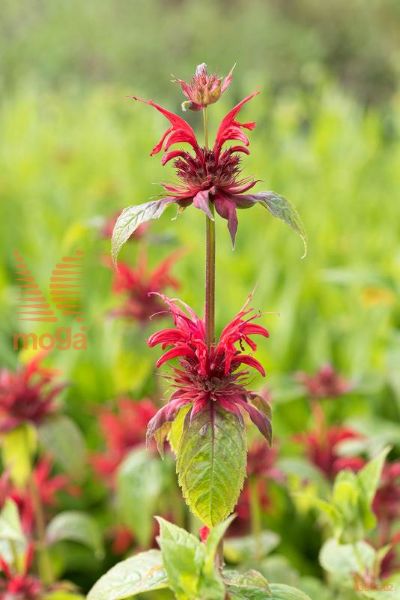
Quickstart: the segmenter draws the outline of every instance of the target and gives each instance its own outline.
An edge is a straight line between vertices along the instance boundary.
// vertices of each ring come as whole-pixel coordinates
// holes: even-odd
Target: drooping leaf
[[[159,458],[152,455],[145,448],[131,451],[118,468],[116,493],[118,510],[123,521],[135,534],[140,544],[145,547],[149,544],[152,535],[153,523],[153,517],[158,499],[162,489],[163,465]]]
[[[271,596],[271,600],[311,600],[309,596],[300,590],[283,584],[274,584],[270,583]]]
[[[231,513],[236,503],[244,482],[246,463],[246,447],[244,427],[238,419],[231,413],[213,408],[197,414],[189,425],[188,418],[181,438],[177,461],[177,471],[184,496],[192,512],[202,520],[207,526],[211,527],[219,523]]]
[[[196,599],[198,595],[200,583],[200,575],[204,564],[205,556],[205,551],[204,547],[198,539],[193,535],[173,524],[157,516],[160,527],[160,534],[157,540],[161,549],[163,564],[168,577],[169,585],[174,592],[178,600]]]
[[[324,544],[321,549],[319,558],[321,566],[330,573],[337,575],[350,577],[354,573],[373,568],[376,556],[376,553],[373,547],[363,541],[356,542],[355,544],[341,544],[335,539],[329,539]]]
[[[252,570],[242,573],[232,570],[224,570],[223,574],[225,583],[230,596],[234,600],[263,600],[269,598],[272,596],[270,588],[266,579],[259,572]]]
[[[237,564],[251,560],[257,557],[258,559],[264,557],[268,554],[279,544],[280,540],[279,536],[275,532],[269,531],[262,531],[257,540],[252,535],[227,538],[224,543],[224,557],[231,563]]]
[[[86,450],[84,437],[73,421],[68,417],[64,415],[55,415],[45,420],[39,428],[39,438],[41,443],[45,449],[64,470],[74,479],[78,481],[82,479],[85,473],[86,465]]]
[[[98,580],[87,596],[87,600],[123,600],[139,594],[168,587],[168,579],[162,561],[161,551],[155,550],[150,550],[138,554],[123,561],[117,564]]]
[[[256,193],[253,197],[261,204],[275,217],[283,221],[299,234],[304,244],[304,253],[302,257],[303,259],[307,253],[307,237],[300,217],[296,209],[283,197],[271,191]]]
[[[176,417],[172,423],[169,431],[168,440],[175,455],[177,455],[184,428],[185,419],[188,412],[191,408],[190,404],[182,407],[179,411]]]
[[[60,541],[71,541],[79,543],[93,550],[97,558],[102,558],[104,553],[102,535],[100,530],[95,520],[90,516],[85,513],[77,511],[66,511],[60,513],[54,517],[47,527],[46,536],[49,544],[54,544]]]
[[[153,219],[157,219],[161,216],[165,209],[172,200],[168,198],[163,198],[158,200],[148,202],[140,205],[136,205],[125,208],[119,216],[115,224],[112,236],[112,258],[114,263],[116,263],[118,255],[122,247],[138,227],[142,224]]]
[[[9,471],[12,480],[17,487],[24,487],[28,481],[32,470],[32,457],[36,449],[37,441],[37,436],[35,428],[27,422],[1,436],[2,457],[5,469]]]

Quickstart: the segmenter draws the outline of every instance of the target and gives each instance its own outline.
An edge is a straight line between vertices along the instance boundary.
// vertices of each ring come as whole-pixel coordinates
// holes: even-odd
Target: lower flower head
[[[249,372],[244,366],[257,370],[261,375],[265,375],[264,368],[252,355],[245,351],[245,344],[254,352],[257,347],[251,336],[258,335],[269,337],[268,331],[260,325],[253,323],[257,315],[245,306],[223,330],[218,342],[210,347],[207,347],[204,321],[198,317],[190,307],[176,300],[172,300],[162,296],[174,320],[175,327],[159,331],[150,337],[148,342],[151,347],[160,345],[164,348],[171,347],[157,362],[157,367],[175,358],[179,358],[179,366],[174,368],[170,378],[174,391],[168,404],[161,409],[150,422],[148,428],[148,437],[155,435],[165,424],[173,421],[181,407],[190,405],[189,420],[205,409],[216,406],[234,414],[239,420],[243,420],[242,411],[247,412],[253,422],[269,442],[271,441],[270,411],[268,403],[260,396],[247,389],[244,384]]]

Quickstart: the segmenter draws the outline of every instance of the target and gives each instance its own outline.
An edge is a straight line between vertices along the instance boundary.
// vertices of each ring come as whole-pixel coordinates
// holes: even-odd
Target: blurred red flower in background
[[[43,600],[44,589],[39,579],[29,574],[33,559],[33,546],[30,546],[25,556],[23,568],[21,573],[14,573],[11,568],[1,555],[0,558],[0,567],[3,575],[0,579],[0,596],[1,600]]]
[[[30,422],[36,425],[40,423],[49,415],[56,411],[55,398],[65,386],[65,384],[54,384],[56,371],[44,367],[40,364],[46,354],[40,353],[18,371],[14,372],[4,369],[0,371],[0,432],[7,432],[26,422]]]
[[[113,316],[124,317],[137,321],[142,324],[146,324],[151,317],[156,317],[165,312],[164,306],[161,302],[158,294],[162,292],[169,287],[176,289],[180,288],[178,280],[171,275],[170,270],[181,254],[179,250],[163,260],[151,273],[148,269],[146,256],[142,254],[137,266],[133,268],[123,262],[119,262],[117,269],[114,270],[113,291],[117,294],[121,294],[125,295],[125,300],[122,306],[112,311]],[[108,263],[110,267],[112,263]]]
[[[254,423],[269,442],[271,441],[270,411],[268,403],[260,396],[246,389],[243,384],[243,378],[249,374],[247,370],[237,370],[244,365],[255,369],[264,377],[265,371],[261,364],[248,353],[244,352],[244,343],[254,351],[257,347],[252,339],[252,335],[270,336],[265,328],[252,322],[257,316],[245,306],[222,331],[218,343],[207,347],[204,321],[198,317],[190,307],[181,302],[185,310],[179,308],[177,300],[172,300],[163,296],[173,318],[175,327],[161,330],[150,337],[147,343],[152,347],[160,344],[164,350],[167,346],[173,347],[163,354],[157,363],[158,367],[172,359],[179,358],[180,368],[173,368],[172,385],[176,390],[172,395],[168,404],[158,411],[149,424],[148,431],[149,439],[161,429],[164,423],[172,422],[182,406],[191,405],[189,415],[190,421],[197,414],[207,409],[221,408],[232,413],[242,422],[242,410],[246,411]]]
[[[338,374],[332,366],[328,364],[321,367],[316,373],[312,375],[302,372],[297,374],[297,380],[302,384],[303,384],[307,392],[312,399],[331,398],[337,397],[348,393],[352,388],[351,384]]]
[[[184,82],[186,81],[177,78],[174,82],[179,83],[187,101],[182,103],[182,110],[190,109],[195,111],[200,110],[218,101],[221,96],[231,84],[232,78],[233,67],[227,76],[223,79],[214,74],[207,74],[207,64],[203,63],[197,66],[195,73],[190,83]]]
[[[41,500],[43,507],[55,507],[57,504],[57,493],[62,490],[66,490],[73,495],[79,495],[79,489],[76,485],[72,485],[68,477],[60,474],[52,476],[52,461],[46,457],[40,460],[33,470],[33,478]],[[24,532],[29,535],[33,532],[34,526],[34,509],[32,496],[29,489],[17,489],[13,484],[7,472],[4,472],[0,478],[0,506],[1,508],[8,497],[16,503]]]
[[[128,398],[120,398],[117,403],[117,412],[109,409],[105,409],[101,411],[99,417],[100,425],[106,445],[105,451],[93,455],[91,460],[96,471],[103,477],[107,479],[113,476],[116,470],[129,451],[145,442],[147,425],[151,419],[156,413],[157,409],[150,399],[146,399],[136,402]]]
[[[357,471],[363,467],[365,463],[363,459],[356,457],[344,457],[339,454],[339,445],[344,441],[354,439],[358,439],[362,437],[359,433],[347,427],[337,426],[326,428],[327,429],[310,431],[304,434],[295,435],[295,440],[302,445],[310,462],[323,472],[328,479],[334,479],[337,474],[340,470],[347,469]]]

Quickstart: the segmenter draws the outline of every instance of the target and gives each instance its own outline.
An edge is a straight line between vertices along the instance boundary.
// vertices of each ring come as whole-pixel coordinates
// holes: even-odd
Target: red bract
[[[189,416],[190,420],[201,411],[218,407],[232,413],[242,422],[242,410],[246,411],[254,423],[270,443],[271,430],[269,406],[264,399],[244,387],[243,381],[248,372],[241,369],[243,365],[256,369],[264,377],[265,372],[261,364],[253,357],[244,351],[244,343],[254,351],[257,347],[252,339],[253,335],[270,336],[265,328],[254,323],[256,316],[245,306],[223,330],[217,343],[208,348],[206,343],[204,321],[198,317],[190,307],[181,302],[183,309],[178,306],[178,301],[161,296],[167,304],[175,324],[175,328],[164,329],[149,338],[148,343],[151,347],[161,344],[162,348],[172,347],[156,362],[158,367],[171,359],[179,358],[180,367],[173,370],[172,385],[175,389],[168,404],[161,409],[149,423],[148,434],[149,439],[167,422],[172,422],[182,406],[191,405]]]
[[[399,461],[385,465],[383,471],[379,488],[375,496],[373,504],[373,508],[380,524],[386,523],[388,526],[400,517],[400,461]]]
[[[164,260],[151,272],[148,269],[146,256],[142,255],[136,268],[131,267],[125,263],[120,262],[114,272],[113,291],[118,294],[124,294],[126,299],[123,305],[112,312],[114,316],[124,317],[135,320],[142,324],[146,324],[151,316],[159,316],[163,310],[163,306],[156,294],[162,292],[169,287],[176,289],[179,288],[179,282],[170,273],[171,268],[181,254],[181,252],[175,252]]]
[[[4,578],[0,578],[0,596],[2,600],[41,600],[43,597],[44,589],[39,579],[33,576],[29,575],[29,571],[33,557],[33,549],[30,547],[25,557],[24,566],[22,573],[14,573],[11,568],[4,559],[0,555],[0,567],[3,573]]]
[[[329,397],[331,398],[340,396],[347,393],[351,390],[351,384],[338,374],[331,365],[328,364],[321,367],[313,376],[305,373],[299,373],[296,378],[303,384],[311,398],[316,399]]]
[[[363,459],[355,457],[341,457],[338,451],[340,443],[347,440],[356,439],[361,438],[360,434],[349,428],[343,427],[332,427],[323,431],[311,431],[307,433],[296,436],[296,440],[302,444],[311,463],[321,470],[328,478],[333,479],[340,470],[347,469],[357,471],[361,469],[365,463]]]
[[[64,384],[52,384],[56,372],[45,368],[40,364],[45,355],[41,354],[35,357],[25,366],[15,373],[5,369],[0,371],[0,432],[7,432],[26,422],[30,422],[36,425],[41,423],[49,414],[55,412],[56,408],[54,401],[56,397],[63,388]]]
[[[144,442],[146,437],[146,432],[147,426],[150,420],[156,413],[156,408],[150,400],[143,400],[139,402],[135,402],[127,398],[123,398],[118,401],[118,413],[107,409],[102,411],[99,417],[100,424],[106,443],[106,448],[105,452],[96,454],[92,458],[92,462],[97,472],[106,478],[112,476],[121,462],[130,450]]]
[[[200,110],[218,101],[220,97],[230,85],[232,80],[233,67],[227,76],[223,79],[214,74],[207,74],[207,64],[203,63],[197,66],[195,73],[190,83],[184,82],[186,81],[177,78],[174,82],[179,83],[184,95],[188,100],[182,103],[182,110],[190,109],[195,111]]]
[[[249,140],[243,130],[253,130],[256,122],[239,122],[236,117],[245,103],[252,99],[259,92],[255,92],[243,99],[224,117],[219,126],[213,148],[201,147],[191,126],[182,118],[150,100],[146,101],[136,97],[133,98],[151,105],[169,120],[170,126],[153,149],[151,155],[164,151],[162,162],[163,166],[172,159],[179,179],[179,184],[162,184],[168,195],[156,203],[158,207],[176,202],[182,209],[192,204],[213,219],[210,203],[215,206],[217,213],[227,221],[233,244],[235,240],[238,223],[237,216],[237,208],[249,208],[258,202],[265,203],[267,192],[250,195],[245,193],[258,182],[252,178],[240,178],[240,154],[249,154]],[[186,143],[191,146],[193,153],[180,149],[170,150],[177,143]],[[224,144],[233,141],[238,143],[224,150]]]

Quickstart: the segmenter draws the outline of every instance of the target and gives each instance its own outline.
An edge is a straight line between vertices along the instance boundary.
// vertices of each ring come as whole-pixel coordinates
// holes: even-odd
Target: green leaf
[[[301,591],[295,588],[282,584],[270,584],[271,596],[271,600],[311,600],[308,595]]]
[[[231,563],[236,563],[236,564],[248,561],[254,558],[258,559],[264,557],[270,552],[279,544],[280,540],[279,536],[275,533],[270,531],[262,531],[258,539],[251,535],[238,537],[227,538],[224,543],[224,557]]]
[[[97,558],[101,559],[104,554],[102,536],[99,528],[95,520],[85,513],[76,511],[66,511],[58,514],[49,524],[46,533],[47,540],[49,544],[54,544],[60,541],[71,541],[79,543],[93,550]]]
[[[37,438],[36,429],[31,425],[26,423],[2,435],[1,441],[2,449],[2,456],[5,469],[9,471],[12,480],[17,487],[24,487],[27,483],[31,474],[32,468],[32,457],[36,449],[37,443]]]
[[[367,570],[372,570],[375,562],[376,554],[375,550],[370,545],[363,541],[360,541],[354,544],[341,544],[335,539],[329,539],[324,544],[321,549],[319,558],[321,566],[330,573],[337,575],[350,577],[354,572],[363,573]]]
[[[201,571],[203,567],[205,558],[205,549],[203,544],[193,535],[171,523],[157,516],[160,527],[160,534],[158,538],[158,542],[161,549],[163,562],[168,578],[169,584],[179,600],[196,599],[198,595]]]
[[[205,568],[211,569],[211,565],[214,565],[215,557],[220,543],[223,537],[230,525],[233,521],[235,519],[235,515],[231,515],[229,518],[215,526],[210,532],[207,538],[205,546],[206,550],[206,561]]]
[[[151,455],[145,448],[131,451],[118,468],[116,494],[118,510],[125,525],[127,525],[136,536],[141,546],[147,546],[151,540],[153,527],[153,517],[159,496],[162,490],[163,476],[163,465],[160,459]]]
[[[225,583],[230,596],[234,600],[263,600],[272,596],[270,588],[266,579],[259,572],[252,570],[242,573],[231,570],[224,570],[223,574]]]
[[[161,552],[157,550],[148,550],[150,551],[140,553],[117,564],[98,580],[87,596],[87,600],[123,600],[139,594],[168,587],[168,580],[162,562]]]
[[[112,236],[112,258],[114,263],[116,263],[118,255],[122,247],[138,227],[142,224],[150,220],[159,218],[162,214],[170,202],[165,197],[163,199],[152,201],[139,205],[130,206],[124,209],[118,218],[115,224]]]
[[[25,544],[25,539],[20,520],[18,509],[16,504],[11,498],[7,498],[1,511],[0,516],[0,540],[6,540],[18,543]]]
[[[210,531],[205,544],[205,559],[200,581],[200,597],[205,600],[214,600],[218,598],[225,599],[225,586],[219,571],[216,567],[216,557],[219,545],[225,533],[236,516],[233,515],[217,525]]]
[[[371,504],[378,488],[384,464],[387,456],[391,448],[386,448],[381,452],[358,472],[357,476],[368,503]]]
[[[78,594],[72,593],[73,592],[60,591],[56,591],[49,594],[44,597],[44,600],[84,600],[84,597]]]
[[[68,417],[64,415],[56,415],[47,419],[39,428],[39,438],[42,445],[46,450],[65,471],[73,478],[78,481],[82,479],[85,473],[86,467],[86,451],[85,442],[82,434],[73,421]]]
[[[179,411],[176,417],[172,423],[169,431],[168,440],[175,455],[179,454],[178,453],[180,444],[184,428],[185,419],[187,414],[191,408],[190,403],[189,405],[182,407]]]
[[[304,253],[302,257],[303,258],[307,255],[307,237],[300,217],[296,209],[283,197],[271,191],[255,194],[255,198],[275,217],[282,220],[301,236],[304,246]]]
[[[188,419],[182,436],[177,459],[177,470],[184,497],[193,513],[201,519],[207,526],[212,527],[227,517],[232,511],[236,503],[244,481],[246,465],[246,447],[244,426],[240,422],[233,414],[212,408],[212,412],[204,411],[195,416],[189,425]]]

